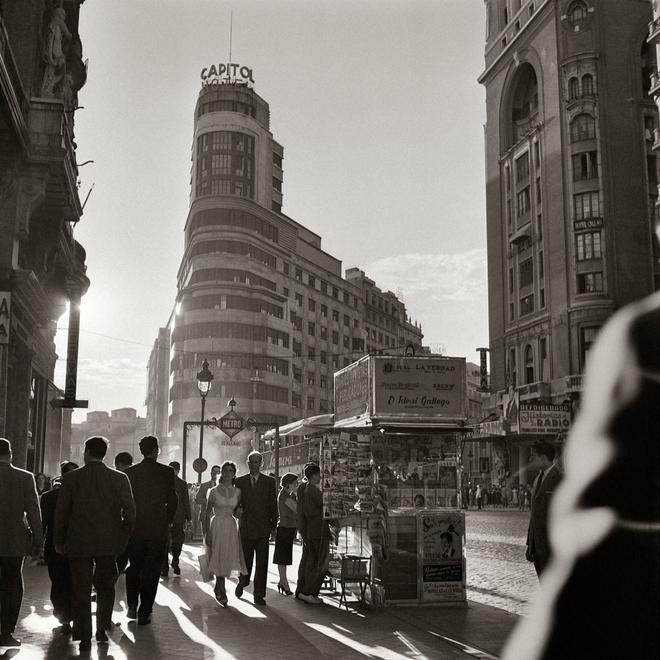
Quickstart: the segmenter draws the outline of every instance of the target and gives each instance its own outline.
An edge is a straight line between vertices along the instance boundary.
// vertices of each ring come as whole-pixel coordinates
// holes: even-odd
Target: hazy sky
[[[283,212],[322,236],[322,248],[342,261],[344,269],[358,265],[381,287],[401,294],[410,315],[422,324],[425,345],[477,362],[475,347],[488,344],[487,317],[483,124],[485,120],[485,93],[475,80],[483,68],[485,10],[481,0],[243,0],[229,3],[219,0],[92,0],[81,6],[80,33],[89,67],[88,82],[80,93],[76,124],[77,159],[95,161],[80,168],[80,199],[95,185],[74,235],[86,250],[91,287],[82,304],[78,398],[90,399],[90,411],[132,406],[144,415],[146,362],[159,326],[165,325],[174,302],[189,202],[193,114],[203,66],[228,61],[230,11],[233,15],[232,61],[253,68],[256,91],[270,104],[272,136],[284,147]],[[67,331],[58,332],[57,384],[63,388]],[[74,421],[83,420],[87,410],[75,412]],[[58,325],[65,329],[69,320],[63,315]]]

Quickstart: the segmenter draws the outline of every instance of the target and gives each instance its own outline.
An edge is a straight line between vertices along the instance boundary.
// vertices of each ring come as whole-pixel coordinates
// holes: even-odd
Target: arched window
[[[574,29],[579,30],[586,21],[588,16],[588,12],[586,4],[580,0],[578,0],[570,6],[567,12],[567,17],[569,22]]]
[[[568,90],[569,100],[573,100],[579,98],[579,83],[577,77],[570,77],[568,84]]]
[[[592,74],[585,74],[582,78],[582,96],[594,96],[594,80]]]
[[[590,115],[583,113],[575,117],[571,123],[570,128],[570,132],[571,142],[577,142],[582,140],[593,139],[595,138],[595,119]]]
[[[516,142],[530,130],[535,116],[538,112],[539,104],[538,86],[536,74],[533,66],[528,63],[522,63],[518,68],[513,86],[511,101],[511,113],[510,117],[512,130],[512,143]]]
[[[525,380],[527,384],[535,382],[534,367],[534,359],[533,350],[531,345],[527,345],[525,349],[524,355],[525,365]]]

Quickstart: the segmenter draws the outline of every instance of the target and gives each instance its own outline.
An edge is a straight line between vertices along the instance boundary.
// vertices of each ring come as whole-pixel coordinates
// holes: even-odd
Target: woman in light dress
[[[232,573],[247,573],[240,539],[237,519],[240,515],[241,491],[234,486],[237,469],[236,464],[226,460],[221,467],[221,473],[218,485],[208,490],[204,530],[205,541],[208,548],[209,572],[215,575],[216,581],[214,591],[216,598],[221,605],[226,606],[228,601],[225,586],[225,578],[230,577]]]

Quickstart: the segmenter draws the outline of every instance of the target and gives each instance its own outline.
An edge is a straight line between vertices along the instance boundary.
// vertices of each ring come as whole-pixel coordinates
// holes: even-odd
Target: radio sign
[[[538,433],[555,434],[561,432],[567,432],[571,425],[571,408],[570,404],[534,404],[521,402],[519,408],[519,433]]]
[[[215,86],[223,84],[241,83],[254,85],[253,72],[251,68],[234,63],[225,63],[203,68],[200,75],[203,86]]]

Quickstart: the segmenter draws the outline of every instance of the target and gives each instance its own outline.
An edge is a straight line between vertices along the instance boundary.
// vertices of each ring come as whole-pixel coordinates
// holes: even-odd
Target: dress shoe
[[[176,575],[180,575],[181,573],[180,567],[178,562],[172,562],[172,569],[174,574]]]
[[[302,593],[300,593],[298,597],[305,602],[309,604],[321,604],[323,603],[322,599],[319,598],[313,595],[309,595]]]
[[[17,647],[21,646],[21,641],[13,636],[12,634],[5,634],[0,636],[0,646],[7,647]]]
[[[254,597],[254,604],[258,606],[266,606],[266,602],[264,598],[262,597]]]
[[[235,589],[235,594],[237,598],[240,598],[242,596],[244,588],[243,587],[239,581]]]
[[[79,648],[81,652],[91,651],[92,645],[91,640],[81,640],[80,643]]]
[[[109,642],[109,639],[105,631],[106,630],[97,630],[95,635],[96,639],[96,641],[101,643],[105,642],[105,643]]]
[[[72,633],[72,628],[69,622],[65,622],[61,627],[59,630],[60,634],[64,635],[68,635]]]
[[[135,607],[131,607],[129,606],[127,611],[127,615],[126,615],[128,619],[137,619],[137,608]]]
[[[151,624],[151,620],[150,615],[146,615],[148,616],[142,616],[138,618],[138,625],[142,626]]]

